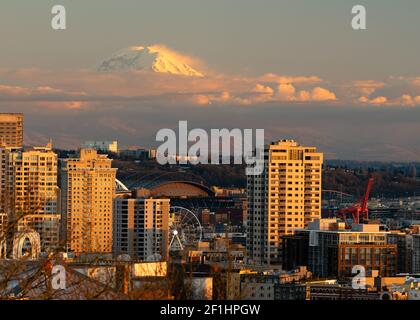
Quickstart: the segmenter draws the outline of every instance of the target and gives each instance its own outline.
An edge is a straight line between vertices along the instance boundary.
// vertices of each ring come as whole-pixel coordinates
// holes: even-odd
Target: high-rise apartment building
[[[8,152],[13,149],[22,147],[23,141],[23,114],[11,113],[0,113],[0,241],[5,238],[3,234],[7,227],[8,215],[5,208],[7,199],[6,196],[7,189],[6,182],[6,157],[8,156]]]
[[[10,194],[11,190],[9,190],[10,184],[8,180],[9,163],[8,165],[9,154],[13,151],[13,148],[6,147],[4,146],[0,146],[0,239],[4,239],[5,235],[4,234],[7,228],[8,218],[8,214],[11,203],[10,202],[11,199]]]
[[[260,175],[249,175],[247,179],[248,212],[247,231],[247,256],[251,263],[263,265],[279,265],[282,261],[282,236],[292,234],[295,230],[303,228],[310,222],[320,217],[321,211],[321,194],[323,153],[317,152],[316,147],[305,147],[292,140],[282,140],[265,146],[264,155],[264,172]]]
[[[113,251],[114,255],[129,254],[132,259],[147,260],[159,258],[165,261],[168,257],[169,237],[169,219],[170,199],[118,198],[114,200]]]
[[[67,244],[67,249],[77,254],[84,253],[112,253],[112,227],[113,213],[112,208],[115,189],[116,168],[111,168],[112,160],[105,155],[99,155],[95,149],[81,149],[78,158],[72,158],[63,160],[61,167],[61,180],[62,230],[63,236]]]
[[[1,196],[2,200],[2,207],[9,222],[9,227],[13,228],[13,232],[31,229],[36,231],[40,234],[41,242],[41,249],[44,251],[52,250],[59,245],[59,228],[60,224],[59,201],[59,190],[57,184],[57,155],[52,149],[51,142],[45,147],[36,147],[24,149],[1,148],[0,152],[2,160],[2,188]]]
[[[23,114],[15,113],[0,113],[0,146],[15,147],[22,147],[23,143],[23,121],[24,117]]]

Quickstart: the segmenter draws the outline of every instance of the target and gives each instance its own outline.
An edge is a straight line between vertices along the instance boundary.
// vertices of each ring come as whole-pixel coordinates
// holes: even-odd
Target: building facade
[[[7,227],[8,221],[8,216],[12,205],[11,201],[11,194],[9,178],[9,154],[15,149],[10,147],[0,146],[0,234],[4,234],[0,239],[4,238]]]
[[[418,262],[417,272],[413,272],[413,261],[417,259],[415,253],[413,250],[413,235],[399,232],[393,232],[388,235],[388,243],[397,245],[397,252],[398,254],[397,259],[398,263],[397,273],[415,273],[420,272],[420,259]],[[418,255],[420,252],[420,246],[418,246]]]
[[[265,168],[261,175],[254,176],[250,175],[247,179],[248,210],[247,219],[247,250],[248,258],[251,263],[263,265],[279,265],[282,261],[282,236],[292,234],[295,230],[304,228],[307,224],[315,219],[320,218],[321,212],[322,175],[323,153],[317,152],[316,148],[302,146],[291,140],[282,140],[266,146],[264,151],[265,161]]]
[[[412,269],[412,273],[416,274],[420,274],[420,234],[416,234],[412,235],[412,253],[411,251],[412,257],[412,266],[411,264]]]
[[[113,161],[105,155],[99,155],[95,149],[81,149],[78,158],[72,158],[63,160],[61,167],[62,232],[68,250],[77,254],[86,253],[112,253],[112,223],[113,213],[112,208],[115,191],[115,181],[117,169],[111,167]]]
[[[337,284],[320,284],[315,283],[315,284],[307,284],[308,290],[307,288],[309,299],[307,300],[380,300],[380,293],[366,289],[354,289],[349,286]]]
[[[169,221],[170,199],[119,198],[114,199],[113,236],[113,252],[115,256],[122,254],[128,254],[132,259],[145,260],[158,259],[160,256],[162,260],[167,260],[169,249]]]
[[[367,275],[376,270],[380,276],[385,277],[393,276],[398,272],[397,249],[397,245],[388,243],[388,232],[379,231],[379,225],[354,225],[352,230],[346,230],[343,225],[338,224],[334,219],[321,219],[309,224],[307,229],[296,231],[295,235],[288,236],[283,244],[292,246],[283,249],[287,253],[283,266],[293,267],[299,264],[306,265],[315,277],[325,278],[330,277],[346,278],[354,276],[352,272],[355,265],[363,266]],[[307,250],[300,249],[296,250],[298,248],[303,248],[306,244]]]
[[[0,146],[7,147],[18,147],[16,148],[22,147],[23,143],[23,124],[24,118],[23,114],[17,113],[0,113]]]
[[[8,198],[5,196],[8,192],[8,185],[6,185],[7,173],[7,158],[10,151],[21,148],[23,144],[23,122],[24,118],[23,114],[17,113],[0,113],[0,241],[5,238],[4,234],[7,228],[8,220],[8,215],[6,207],[8,206]]]
[[[246,300],[306,300],[306,289],[305,282],[313,275],[304,267],[286,273],[266,272],[259,273],[255,272],[240,274],[240,298]]]
[[[1,207],[4,214],[3,223],[7,220],[9,229],[14,232],[30,230],[34,230],[39,233],[41,241],[41,249],[44,251],[53,250],[59,246],[59,229],[60,223],[59,200],[59,189],[57,185],[57,155],[52,149],[51,142],[45,147],[37,147],[21,149],[7,148],[2,148],[0,151],[2,162],[1,177],[2,175]]]
[[[131,146],[126,149],[122,150],[120,150],[119,155],[124,158],[129,159],[145,160],[148,159],[156,159],[156,149],[149,149],[141,147]]]
[[[11,168],[11,179],[15,211],[14,212],[15,218],[20,218],[18,222],[18,231],[24,231],[27,229],[33,229],[39,233],[41,241],[41,250],[46,251],[56,249],[59,245],[60,216],[59,207],[59,189],[57,185],[57,174],[58,168],[57,155],[52,149],[52,145],[50,144],[45,147],[35,147],[33,148],[11,153],[9,161]]]

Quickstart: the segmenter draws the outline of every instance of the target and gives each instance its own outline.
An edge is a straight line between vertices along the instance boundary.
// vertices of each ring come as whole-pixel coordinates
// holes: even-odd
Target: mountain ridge
[[[203,73],[190,66],[188,62],[193,59],[186,56],[184,56],[164,46],[158,45],[152,45],[150,46],[133,46],[120,50],[109,58],[102,61],[97,69],[100,72],[136,71],[147,71],[159,73],[165,73],[193,77],[204,77]]]

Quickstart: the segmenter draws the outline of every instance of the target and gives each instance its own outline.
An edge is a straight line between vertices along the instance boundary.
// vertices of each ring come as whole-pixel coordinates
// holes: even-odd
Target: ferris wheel
[[[196,215],[190,210],[186,208],[177,206],[172,206],[170,212],[169,230],[171,239],[170,242],[169,247],[171,251],[179,251],[196,246],[202,239],[202,227],[200,222]]]

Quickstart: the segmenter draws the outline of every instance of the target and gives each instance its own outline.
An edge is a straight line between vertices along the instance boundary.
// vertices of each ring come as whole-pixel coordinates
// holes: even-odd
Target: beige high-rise
[[[58,207],[59,191],[57,184],[57,154],[53,151],[50,143],[45,147],[36,147],[25,149],[2,148],[0,152],[2,160],[2,172],[5,177],[1,194],[2,196],[2,207],[7,216],[9,223],[9,227],[15,231],[25,231],[29,229],[35,230],[40,234],[41,242],[41,248],[43,251],[54,250],[59,244],[59,236],[60,216]]]
[[[6,193],[8,189],[6,185],[6,170],[7,172],[6,163],[7,163],[6,158],[9,152],[13,149],[22,147],[23,141],[23,114],[15,113],[0,113],[0,242],[5,236],[1,234],[6,230],[8,218],[8,215],[6,211]]]
[[[0,146],[7,147],[22,147],[23,143],[23,121],[24,117],[23,114],[17,113],[0,113]]]
[[[63,229],[62,231],[66,241],[68,250],[77,254],[84,253],[112,253],[112,246],[113,199],[115,192],[115,181],[117,169],[111,167],[113,161],[106,156],[98,154],[96,150],[90,149],[80,149],[79,158],[64,159],[61,169],[62,225]]]
[[[265,146],[265,165],[264,172],[258,176],[248,176],[247,181],[248,207],[247,238],[247,255],[250,262],[261,265],[279,265],[282,261],[282,236],[291,234],[297,229],[304,228],[307,224],[315,219],[320,218],[321,212],[322,176],[323,153],[317,152],[316,147],[305,147],[292,140],[282,140]]]
[[[147,260],[151,258],[161,257],[162,260],[167,260],[169,252],[169,221],[170,199],[134,198],[119,198],[114,200],[113,235],[113,252],[115,256],[122,254],[128,254],[134,259]]]
[[[10,184],[8,179],[9,169],[9,154],[15,149],[3,146],[0,146],[0,241],[4,240],[5,234],[7,228],[8,220],[8,212],[10,212],[11,204],[11,195]]]

